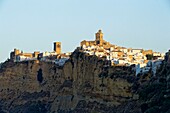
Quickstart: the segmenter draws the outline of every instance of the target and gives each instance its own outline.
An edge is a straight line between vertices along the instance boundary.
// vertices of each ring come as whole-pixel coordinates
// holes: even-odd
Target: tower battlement
[[[54,51],[58,54],[62,53],[61,52],[61,42],[54,42]]]
[[[95,40],[97,45],[102,45],[103,43],[103,35],[102,30],[100,30],[95,34],[96,38]]]

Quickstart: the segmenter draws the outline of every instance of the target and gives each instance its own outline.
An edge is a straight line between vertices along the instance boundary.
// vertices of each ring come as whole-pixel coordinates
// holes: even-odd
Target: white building
[[[28,57],[21,55],[17,55],[19,56],[16,56],[15,62],[19,62],[32,60],[36,60],[38,58],[34,58]]]
[[[131,51],[133,54],[142,53],[143,49],[132,49]]]
[[[118,61],[120,65],[125,65],[130,63],[126,60],[128,59],[119,59]]]
[[[69,61],[69,58],[63,58],[55,60],[55,64],[60,65],[58,66],[63,66],[68,59]]]
[[[121,50],[119,51],[121,51],[125,53],[129,52],[128,51],[128,49],[123,47],[119,49]]]

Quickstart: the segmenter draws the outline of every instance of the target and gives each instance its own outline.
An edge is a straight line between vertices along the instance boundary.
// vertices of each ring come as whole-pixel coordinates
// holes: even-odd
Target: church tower
[[[95,34],[96,36],[96,40],[95,40],[97,45],[103,45],[103,35],[102,30],[100,30]]]
[[[54,42],[54,51],[58,54],[62,53],[61,52],[61,42]]]

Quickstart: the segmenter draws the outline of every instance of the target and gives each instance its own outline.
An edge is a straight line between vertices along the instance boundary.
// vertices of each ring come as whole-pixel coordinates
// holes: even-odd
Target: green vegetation
[[[153,54],[148,54],[146,55],[147,59],[148,60],[153,60]]]
[[[164,61],[160,68],[158,70],[156,74],[156,77],[152,77],[149,82],[145,85],[144,84],[139,92],[140,103],[141,102],[142,102],[141,109],[143,113],[170,113],[170,87],[168,87],[168,85],[170,81],[168,79],[170,75],[170,66],[168,66],[166,61]]]
[[[43,80],[43,76],[42,69],[40,68],[37,75],[37,80],[40,82],[38,83],[42,83]]]
[[[154,83],[144,86],[142,90],[141,89],[139,93],[140,99],[143,103],[141,106],[141,109],[143,113],[166,113],[170,108],[169,109],[170,103],[170,98],[165,96],[168,95],[166,84],[166,82],[162,83],[158,82],[159,83]]]

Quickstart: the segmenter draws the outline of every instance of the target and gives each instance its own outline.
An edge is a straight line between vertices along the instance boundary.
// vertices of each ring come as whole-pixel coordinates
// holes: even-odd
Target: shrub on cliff
[[[143,113],[164,113],[168,112],[170,104],[170,98],[165,98],[165,95],[167,95],[167,91],[166,82],[155,82],[157,83],[152,83],[148,85],[143,87],[143,89],[139,91],[139,95],[140,99],[143,103],[141,106],[141,109]]]
[[[37,75],[37,79],[41,84],[43,80],[43,76],[42,69],[40,68]]]
[[[146,55],[147,59],[148,60],[153,60],[153,55],[152,54],[148,54]]]

